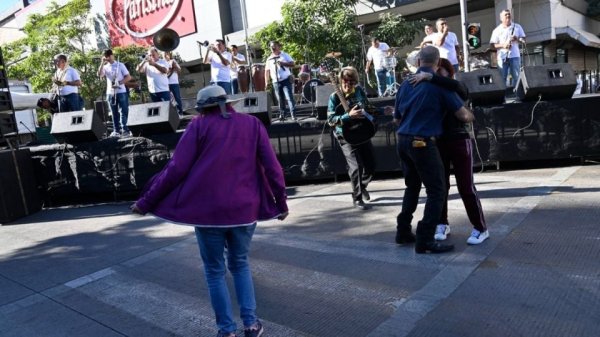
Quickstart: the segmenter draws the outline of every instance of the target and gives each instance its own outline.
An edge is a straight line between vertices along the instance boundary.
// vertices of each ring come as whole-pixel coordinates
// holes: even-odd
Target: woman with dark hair
[[[452,114],[447,114],[444,120],[444,132],[438,143],[438,147],[444,164],[447,188],[450,188],[450,164],[452,164],[456,181],[457,188],[462,199],[469,219],[474,228],[466,243],[471,244],[479,244],[489,238],[489,234],[479,197],[474,183],[473,170],[473,144],[470,138],[469,130],[470,126],[460,121]],[[440,59],[438,72],[434,75],[424,72],[413,75],[409,78],[410,83],[415,85],[424,80],[454,91],[464,100],[468,100],[468,90],[464,84],[453,79],[454,73],[454,68],[448,59]],[[441,220],[436,229],[435,240],[445,240],[450,232],[450,228],[448,220],[448,193],[447,191]]]
[[[265,128],[259,120],[247,114],[237,113],[227,99],[225,90],[219,86],[210,86],[198,91],[196,110],[201,114],[195,117],[187,127],[176,148],[172,158],[163,170],[148,183],[142,195],[132,207],[133,212],[143,214],[150,212],[159,217],[178,224],[194,226],[195,232],[204,266],[209,293],[219,331],[218,337],[235,337],[237,328],[232,312],[232,303],[225,278],[227,268],[232,275],[245,337],[260,337],[263,332],[263,327],[256,314],[256,303],[253,282],[248,259],[249,246],[258,220],[276,219],[283,220],[288,214],[283,171],[272,148]],[[225,264],[224,252],[228,260]]]

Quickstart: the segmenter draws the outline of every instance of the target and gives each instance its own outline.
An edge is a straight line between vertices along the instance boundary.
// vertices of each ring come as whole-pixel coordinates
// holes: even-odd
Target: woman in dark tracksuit
[[[452,164],[456,181],[457,188],[462,199],[469,219],[474,228],[466,243],[471,244],[478,244],[486,240],[489,236],[484,215],[474,182],[473,171],[473,144],[470,138],[467,125],[457,119],[451,114],[447,114],[444,123],[444,133],[437,144],[444,164],[448,191],[450,187],[450,164]],[[436,76],[423,72],[412,76],[409,81],[415,85],[422,80],[427,80],[432,83],[454,91],[465,101],[468,97],[468,90],[462,83],[452,79],[455,70],[447,59],[440,59],[440,64]],[[436,229],[435,240],[445,240],[450,232],[450,228],[448,220],[448,192],[439,224]]]

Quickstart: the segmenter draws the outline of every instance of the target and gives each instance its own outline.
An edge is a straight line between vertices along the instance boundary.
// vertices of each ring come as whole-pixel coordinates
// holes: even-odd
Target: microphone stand
[[[363,67],[364,67],[366,60],[366,52],[364,40],[364,25],[359,25],[358,28],[360,32],[361,40],[361,63]],[[368,74],[365,73],[365,77],[363,77],[363,87],[366,88],[366,85],[368,81]],[[370,83],[369,86],[370,88]]]

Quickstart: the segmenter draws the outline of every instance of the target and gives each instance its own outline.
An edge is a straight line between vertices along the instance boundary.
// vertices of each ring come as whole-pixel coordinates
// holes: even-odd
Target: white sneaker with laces
[[[438,241],[442,241],[447,239],[447,235],[449,235],[451,231],[450,230],[450,226],[446,224],[438,224],[436,228],[436,232],[434,236],[434,239]]]
[[[120,133],[119,133],[115,131],[114,131],[108,136],[111,137],[120,137]]]
[[[467,239],[467,243],[471,245],[474,245],[482,243],[484,241],[489,238],[489,231],[487,230],[483,232],[481,232],[475,229],[472,230],[471,236]]]

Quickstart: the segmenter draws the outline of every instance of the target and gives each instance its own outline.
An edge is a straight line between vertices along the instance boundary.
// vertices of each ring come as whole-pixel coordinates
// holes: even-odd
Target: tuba
[[[180,38],[177,32],[169,28],[165,28],[158,31],[153,37],[153,43],[155,47],[159,50],[164,52],[171,51],[177,48],[180,42]]]

